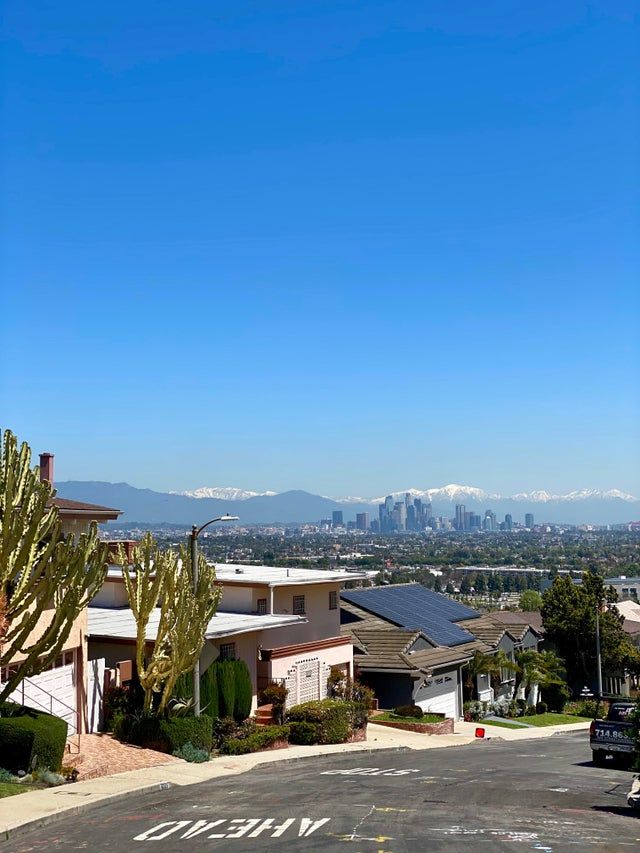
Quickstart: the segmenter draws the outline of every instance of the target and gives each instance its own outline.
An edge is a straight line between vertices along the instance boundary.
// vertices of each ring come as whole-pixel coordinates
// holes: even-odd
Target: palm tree
[[[499,687],[504,671],[512,672],[517,669],[516,665],[510,660],[502,649],[498,649],[495,653],[484,653],[480,651],[475,651],[474,656],[465,667],[466,673],[464,684],[466,699],[473,699],[475,690],[477,676],[482,675],[488,676],[495,695],[499,691]]]
[[[565,683],[565,675],[564,662],[555,652],[547,651],[524,650],[517,655],[517,672],[519,676],[519,680],[516,691],[523,690],[526,697],[532,686],[537,685],[541,688]]]

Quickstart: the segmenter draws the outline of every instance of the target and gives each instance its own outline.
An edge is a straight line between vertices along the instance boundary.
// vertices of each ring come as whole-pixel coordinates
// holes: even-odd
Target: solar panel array
[[[398,586],[376,587],[366,589],[344,590],[341,594],[345,600],[400,627],[420,630],[437,643],[444,646],[453,646],[472,641],[473,637],[469,632],[456,625],[455,621],[479,617],[479,613],[445,596],[431,591],[419,584],[407,584]]]

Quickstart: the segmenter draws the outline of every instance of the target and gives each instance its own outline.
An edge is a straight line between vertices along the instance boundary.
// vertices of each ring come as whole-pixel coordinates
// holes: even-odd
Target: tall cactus
[[[5,625],[0,644],[0,668],[11,665],[10,676],[0,687],[0,702],[7,698],[25,677],[31,677],[49,667],[59,654],[68,638],[74,622],[103,584],[107,568],[107,547],[99,541],[96,524],[79,536],[62,536],[58,511],[50,502],[55,493],[49,483],[40,481],[38,467],[31,468],[31,450],[25,442],[20,447],[13,432],[6,430],[0,438],[0,592],[5,604]]]
[[[161,694],[156,713],[163,713],[171,696],[179,675],[192,670],[204,644],[206,627],[216,610],[222,593],[215,585],[215,568],[207,563],[204,557],[200,555],[198,589],[194,592],[190,557],[186,548],[181,547],[179,554],[171,550],[162,552],[151,534],[146,534],[134,551],[130,565],[125,552],[121,547],[118,557],[130,606],[137,624],[136,659],[139,680],[145,692],[145,710],[152,711],[154,694]],[[148,630],[151,616],[158,608],[158,631]],[[153,650],[147,653],[147,642],[153,642]]]

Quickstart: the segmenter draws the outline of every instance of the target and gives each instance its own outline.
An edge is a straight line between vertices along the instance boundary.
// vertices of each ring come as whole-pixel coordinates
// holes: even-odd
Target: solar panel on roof
[[[342,598],[392,623],[402,627],[421,630],[439,645],[452,646],[468,642],[474,638],[471,634],[455,624],[456,620],[480,617],[479,613],[444,596],[433,592],[418,584],[387,587],[376,587],[362,590],[346,590],[342,592]]]

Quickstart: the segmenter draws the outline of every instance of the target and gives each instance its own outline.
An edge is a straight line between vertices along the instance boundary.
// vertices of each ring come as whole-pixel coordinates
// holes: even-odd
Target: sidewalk
[[[5,840],[18,831],[45,825],[65,816],[77,813],[101,804],[130,796],[169,788],[175,785],[183,786],[247,772],[260,765],[305,758],[389,750],[424,750],[465,745],[475,741],[475,728],[481,724],[457,722],[454,735],[425,735],[369,723],[367,742],[319,746],[291,746],[285,750],[261,752],[242,756],[220,756],[207,763],[195,764],[172,760],[154,767],[115,774],[64,786],[26,793],[0,800],[0,839]],[[588,724],[570,724],[538,729],[511,730],[487,726],[485,739],[519,740],[548,737],[558,732],[588,729]]]

